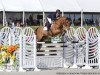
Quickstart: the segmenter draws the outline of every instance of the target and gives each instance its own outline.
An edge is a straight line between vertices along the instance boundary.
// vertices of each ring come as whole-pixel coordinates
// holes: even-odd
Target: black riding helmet
[[[62,12],[58,9],[57,8],[56,13],[60,13],[59,14]]]

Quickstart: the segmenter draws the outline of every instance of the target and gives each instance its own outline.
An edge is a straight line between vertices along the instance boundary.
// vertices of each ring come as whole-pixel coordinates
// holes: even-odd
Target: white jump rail
[[[89,43],[88,41],[89,45],[88,56],[88,62],[89,66],[99,66],[100,62],[99,61],[100,57],[99,56],[99,44],[98,46],[99,38],[100,38],[99,35],[99,30],[98,32],[97,28],[93,27],[90,27],[88,30],[88,39]]]
[[[34,70],[36,67],[36,35],[34,33],[33,29],[29,27],[25,27],[23,30],[23,37],[22,35],[23,39],[22,37],[23,42],[22,51],[22,68],[26,70]]]
[[[64,58],[64,67],[66,68],[72,66],[74,63],[74,52],[73,45],[71,41],[73,41],[75,36],[74,37],[75,31],[76,30],[72,27],[70,27],[70,30],[66,30],[66,32],[63,38],[64,40],[64,42],[67,42],[63,44],[68,46],[66,47],[64,47],[64,52],[63,50]]]
[[[80,67],[81,67],[86,64],[86,36],[87,30],[83,27],[78,27],[76,30],[75,35],[79,42],[78,45],[77,49],[78,48],[76,51],[76,58],[77,56],[76,60],[76,64]]]
[[[55,69],[59,68],[63,68],[63,47],[60,46],[63,46],[63,43],[49,43],[39,42],[36,44],[41,44],[41,46],[40,50],[37,51],[37,68],[42,69],[54,69],[57,68]]]
[[[0,36],[0,44],[6,46],[8,46],[12,44],[11,35],[11,29],[9,27],[5,27],[1,29]],[[2,71],[6,71],[9,70],[9,66],[10,68],[10,70],[12,66],[7,65],[9,64],[2,64],[2,66],[0,66],[0,70]],[[5,58],[4,60],[2,56],[3,61],[5,61]],[[2,52],[4,51],[0,52],[1,55]]]
[[[21,64],[22,58],[21,59],[22,55],[21,53],[22,47],[21,48],[22,44],[22,28],[18,27],[15,27],[14,30],[13,28],[11,33],[13,42],[12,43],[13,45],[17,45],[15,44],[19,45],[19,48],[15,51],[17,64],[16,65],[15,70],[18,71],[23,71],[21,70],[22,68]]]

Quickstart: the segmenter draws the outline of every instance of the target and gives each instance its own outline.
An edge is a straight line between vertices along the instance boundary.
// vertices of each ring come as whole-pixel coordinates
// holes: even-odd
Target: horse
[[[49,30],[50,31],[43,30],[44,26],[42,26],[38,27],[35,31],[36,37],[37,42],[41,42],[48,38],[50,35],[52,37],[58,35],[59,34],[63,34],[65,31],[63,27],[64,26],[69,29],[70,29],[70,24],[69,20],[66,19],[66,17],[60,17],[54,21]],[[45,38],[45,39],[42,38],[46,37]]]

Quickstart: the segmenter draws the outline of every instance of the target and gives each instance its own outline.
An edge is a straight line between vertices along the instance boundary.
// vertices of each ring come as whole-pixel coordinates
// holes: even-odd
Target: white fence
[[[98,68],[100,63],[99,59],[100,61],[99,52],[100,51],[99,48],[100,50],[99,46],[100,42],[99,41],[100,39],[98,30],[94,27],[89,28],[88,31],[84,28],[82,27],[80,27],[75,30],[77,31],[73,31],[73,27],[69,34],[67,34],[69,32],[68,30],[66,34],[65,37],[65,42],[67,38],[67,43],[69,40],[70,42],[69,37],[72,41],[74,38],[72,40],[72,36],[79,41],[78,43],[74,43],[74,47],[72,50],[72,47],[68,48],[68,50],[66,50],[67,48],[63,51],[65,51],[65,54],[67,51],[67,54],[66,53],[65,56],[66,63],[68,63],[68,62],[72,64],[75,68],[79,66],[79,67],[83,67],[81,66],[86,65],[85,68],[91,68],[88,66],[94,66],[92,67],[98,66]],[[66,59],[67,56],[71,57]],[[73,52],[68,52],[68,51],[72,51]],[[72,42],[71,46],[73,44]],[[70,54],[70,55],[72,56],[67,55]],[[69,66],[67,64],[65,65]],[[73,54],[70,53],[75,53]],[[72,59],[74,60],[69,60]],[[74,32],[71,32],[72,31]],[[72,62],[74,63],[71,63]]]
[[[7,70],[14,71],[18,71],[22,69],[28,70],[32,70],[37,68],[42,69],[46,69],[61,68],[65,67],[76,68],[80,67],[85,68],[90,68],[90,66],[94,67],[95,66],[99,68],[100,62],[100,49],[99,51],[100,43],[100,35],[98,30],[94,27],[92,27],[87,30],[83,27],[78,27],[80,28],[75,29],[72,27],[71,26],[70,30],[66,30],[66,33],[64,37],[63,38],[63,43],[56,43],[54,41],[55,37],[52,41],[55,43],[49,43],[49,44],[44,43],[40,44],[42,45],[40,51],[37,52],[37,48],[36,50],[37,45],[36,40],[36,36],[33,29],[29,27],[27,27],[23,29],[19,27],[14,27],[16,28],[12,29],[8,27],[5,27],[1,29],[0,34],[0,43],[2,47],[1,46],[0,53],[0,70]],[[18,45],[18,48],[14,51],[11,53],[8,52],[8,47],[14,45]],[[60,40],[58,39],[58,41],[62,41]],[[85,66],[85,67],[82,66],[86,65]]]

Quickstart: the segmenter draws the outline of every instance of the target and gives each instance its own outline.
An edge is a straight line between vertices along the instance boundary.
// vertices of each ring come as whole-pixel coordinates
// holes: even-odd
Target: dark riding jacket
[[[46,17],[51,18],[52,22],[53,21],[57,19],[58,16],[59,18],[60,14],[57,16],[56,17],[56,13],[51,13]]]
[[[60,13],[58,16],[56,16],[56,13],[50,13],[47,17],[51,19],[53,21],[54,21],[58,18],[57,17],[60,17]],[[47,19],[45,26],[47,26],[47,30],[49,30],[51,26],[51,25]]]

